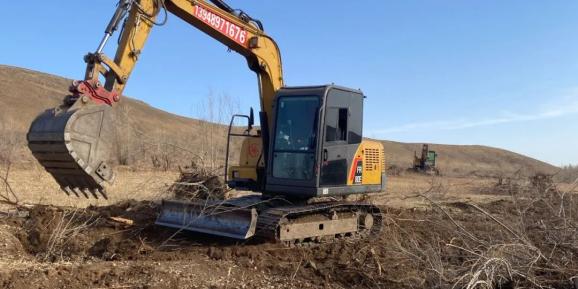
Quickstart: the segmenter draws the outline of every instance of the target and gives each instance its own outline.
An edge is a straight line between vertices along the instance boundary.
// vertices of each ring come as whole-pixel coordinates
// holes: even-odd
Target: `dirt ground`
[[[0,288],[331,288],[528,288],[546,286],[557,288],[575,288],[572,278],[578,275],[578,199],[575,187],[567,184],[555,186],[523,182],[499,184],[495,179],[430,177],[409,174],[389,177],[388,192],[370,197],[384,212],[385,227],[375,239],[337,241],[333,243],[290,248],[260,240],[241,242],[199,234],[179,233],[153,225],[158,212],[158,202],[178,174],[172,173],[122,171],[108,201],[71,198],[56,190],[49,177],[41,172],[29,170],[11,172],[12,188],[21,203],[33,204],[16,210],[5,207],[0,214]]]
[[[38,166],[33,169],[15,169],[9,173],[8,180],[20,203],[75,207],[100,206],[110,205],[129,200],[159,200],[167,196],[166,192],[179,176],[179,171],[135,171],[128,168],[117,168],[117,177],[114,185],[107,188],[109,200],[102,199],[70,197],[63,193],[50,175]],[[418,192],[424,192],[433,186],[435,187],[435,195],[446,200],[450,199],[461,200],[474,200],[478,202],[485,202],[501,198],[494,194],[480,194],[478,189],[493,185],[496,180],[483,178],[435,177],[412,174],[405,174],[401,176],[389,176],[386,193],[374,197],[374,201],[380,205],[388,205],[394,207],[412,208],[427,203],[422,200],[408,197]]]
[[[13,164],[11,172],[0,169],[0,288],[347,288],[578,288],[571,279],[578,276],[578,206],[575,186],[571,184],[537,184],[527,180],[497,180],[525,170],[526,175],[559,170],[551,165],[514,153],[489,147],[436,145],[431,147],[440,154],[439,163],[445,178],[406,174],[390,177],[386,193],[369,196],[369,200],[382,208],[385,224],[381,234],[374,239],[358,241],[346,240],[306,247],[290,248],[260,240],[240,242],[198,234],[180,233],[154,226],[160,200],[170,195],[173,183],[179,176],[178,172],[162,171],[207,158],[214,167],[224,155],[225,127],[169,114],[141,102],[125,98],[119,107],[121,146],[115,153],[116,162],[133,168],[154,167],[157,171],[141,171],[125,167],[118,170],[117,184],[108,189],[109,200],[67,197],[46,172],[37,166],[25,144],[25,135],[31,121],[42,110],[59,104],[71,80],[0,64],[0,162]],[[410,166],[411,156],[422,145],[382,141],[387,153],[388,164],[401,170]],[[4,201],[18,201],[20,207],[6,205]],[[183,150],[181,147],[194,147],[195,151]],[[228,192],[231,197],[245,192]],[[214,122],[224,121],[206,118]]]

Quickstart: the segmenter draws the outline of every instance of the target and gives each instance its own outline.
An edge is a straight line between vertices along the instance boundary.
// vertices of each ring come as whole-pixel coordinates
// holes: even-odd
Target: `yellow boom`
[[[274,40],[265,34],[259,21],[253,19],[244,12],[237,12],[220,0],[211,0],[211,3],[203,0],[121,0],[96,51],[85,56],[87,67],[84,80],[74,82],[70,90],[72,94],[66,98],[62,106],[45,111],[33,122],[27,135],[29,146],[34,155],[53,176],[65,192],[98,197],[97,191],[106,197],[103,187],[103,182],[113,182],[114,174],[108,162],[111,156],[114,123],[110,107],[118,102],[143,49],[153,26],[165,24],[167,13],[172,13],[245,57],[251,70],[257,74],[262,115],[262,119],[268,127],[272,113],[274,97],[277,90],[283,87],[283,74],[280,52]],[[124,19],[124,24],[121,30],[120,40],[115,57],[111,59],[103,53],[103,48]],[[248,174],[254,175],[254,169],[250,169]],[[100,79],[105,79],[105,84],[100,83]]]

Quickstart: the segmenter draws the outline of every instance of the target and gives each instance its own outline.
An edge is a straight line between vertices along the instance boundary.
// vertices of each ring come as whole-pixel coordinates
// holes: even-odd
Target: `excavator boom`
[[[106,197],[104,184],[114,180],[111,157],[116,123],[112,108],[117,103],[146,43],[149,34],[154,26],[164,24],[168,13],[172,13],[245,57],[251,70],[258,75],[262,116],[266,119],[271,113],[275,93],[283,84],[281,60],[279,50],[274,40],[265,34],[261,23],[242,12],[236,12],[221,0],[211,0],[212,4],[203,0],[121,0],[95,52],[87,54],[84,59],[87,64],[84,80],[74,82],[70,89],[70,93],[60,107],[47,110],[37,117],[32,123],[27,136],[29,147],[36,158],[54,178],[65,192],[83,196]],[[104,54],[103,50],[115,31],[119,30],[122,22],[122,27],[116,54],[113,60]]]

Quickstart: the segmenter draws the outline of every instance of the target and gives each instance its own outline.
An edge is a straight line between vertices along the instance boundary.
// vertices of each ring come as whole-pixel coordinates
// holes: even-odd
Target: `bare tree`
[[[239,112],[239,100],[227,94],[216,94],[211,91],[197,107],[197,117],[204,122],[200,123],[199,137],[200,142],[199,144],[201,152],[203,156],[203,165],[208,169],[213,170],[223,166],[226,140],[226,129],[224,125],[228,124],[232,115]]]
[[[4,188],[4,192],[0,192],[0,202],[5,204],[16,205],[20,202],[10,183],[9,178],[16,151],[19,144],[18,137],[14,124],[12,121],[4,117],[0,119],[0,183]]]

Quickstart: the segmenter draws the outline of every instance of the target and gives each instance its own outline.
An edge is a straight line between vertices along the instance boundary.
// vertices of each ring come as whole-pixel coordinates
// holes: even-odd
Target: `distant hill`
[[[152,107],[144,102],[125,97],[119,106],[118,113],[120,120],[119,127],[124,133],[119,135],[117,156],[119,163],[127,165],[144,165],[161,162],[162,167],[173,167],[193,160],[208,163],[210,158],[222,160],[225,147],[225,131],[223,126],[175,115]],[[32,157],[25,147],[25,134],[30,123],[38,113],[48,108],[58,105],[66,93],[71,80],[48,74],[15,67],[0,65],[0,139],[0,150],[3,146],[13,148],[15,152],[12,158],[15,163],[33,163]],[[510,151],[484,146],[431,145],[430,148],[437,151],[439,156],[439,167],[442,173],[449,175],[467,175],[494,176],[511,174],[519,170],[526,174],[538,172],[554,172],[557,168],[548,164]],[[409,167],[413,159],[414,151],[420,151],[421,144],[412,144],[387,141],[383,141],[388,164],[403,168]]]
[[[215,155],[224,155],[225,148],[224,144],[225,132],[222,125],[217,125],[198,120],[175,115],[155,108],[141,101],[124,96],[115,112],[118,120],[118,136],[116,158],[120,164],[140,166],[154,164],[163,168],[174,168],[178,165],[185,165],[193,161],[197,162],[211,158]],[[26,146],[25,135],[32,120],[42,111],[59,105],[67,93],[72,80],[48,74],[15,67],[0,65],[0,152],[3,146],[11,147],[10,143],[16,142],[15,155],[11,158],[15,164],[30,164],[35,162]]]
[[[476,145],[452,145],[430,144],[429,149],[434,151],[438,154],[437,165],[442,173],[446,175],[454,175],[461,176],[465,175],[490,176],[510,176],[518,172],[524,175],[532,175],[538,172],[547,173],[555,173],[559,169],[547,163],[514,152],[492,147]],[[406,168],[412,165],[414,152],[421,153],[422,144],[404,143],[389,141],[382,141],[385,147],[386,157],[391,164],[402,168]]]

